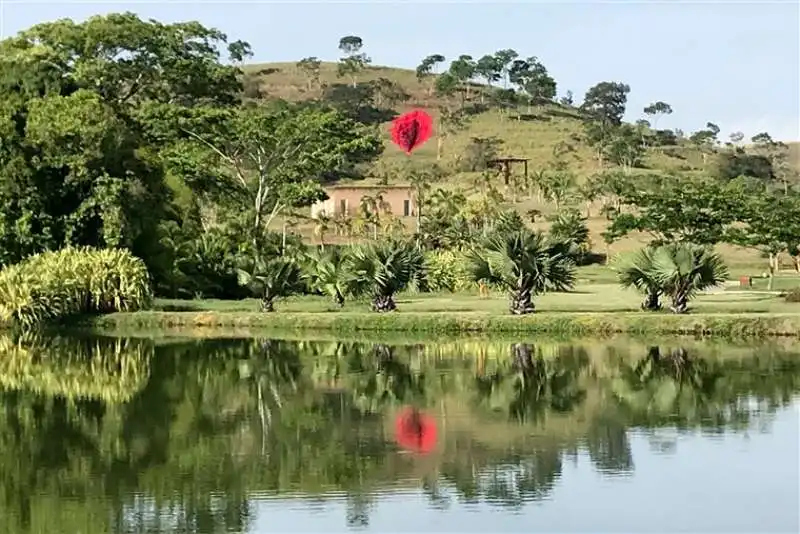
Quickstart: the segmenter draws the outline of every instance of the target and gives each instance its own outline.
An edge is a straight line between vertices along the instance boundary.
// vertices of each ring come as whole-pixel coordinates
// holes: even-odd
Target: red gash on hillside
[[[430,138],[433,132],[433,121],[429,114],[422,110],[413,110],[394,119],[391,129],[392,140],[396,144],[407,154],[411,154],[412,151],[421,146]]]

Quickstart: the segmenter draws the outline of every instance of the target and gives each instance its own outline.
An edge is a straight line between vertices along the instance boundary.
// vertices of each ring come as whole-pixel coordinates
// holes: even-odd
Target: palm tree
[[[313,231],[315,236],[320,239],[320,248],[324,250],[325,244],[325,236],[331,228],[332,222],[332,218],[325,214],[321,212],[316,218]]]
[[[350,256],[349,267],[354,276],[354,291],[358,294],[370,294],[372,299],[372,310],[378,312],[388,312],[396,309],[394,298],[395,294],[405,289],[415,280],[424,269],[424,256],[412,242],[395,241],[371,243],[354,248]]]
[[[547,290],[554,291],[563,291],[573,287],[575,280],[575,265],[570,253],[570,244],[548,240],[543,233],[523,229],[507,235],[495,235],[487,239],[483,250],[474,250],[469,254],[470,274],[473,281],[490,283],[503,287],[508,291],[510,298],[509,310],[512,314],[519,315],[535,312],[532,297]]]
[[[645,247],[631,254],[623,256],[618,256],[614,268],[617,272],[620,285],[625,288],[634,288],[645,294],[645,299],[641,306],[644,311],[659,311],[662,307],[660,301],[662,286],[653,267],[653,257],[655,249],[651,247]]]
[[[307,263],[311,284],[317,290],[333,299],[337,306],[343,307],[345,303],[345,296],[352,293],[355,277],[350,269],[347,252],[337,247],[308,255]]]
[[[660,283],[664,294],[671,296],[672,302],[670,308],[673,313],[686,313],[688,309],[688,302],[698,292],[722,283],[729,277],[729,272],[720,255],[706,247],[687,243],[677,243],[660,246],[653,255],[653,268]]]
[[[239,284],[246,287],[255,295],[261,299],[261,312],[274,312],[274,301],[279,298],[284,298],[304,291],[306,287],[306,280],[300,265],[293,260],[279,257],[266,260],[259,255],[245,269],[237,269]]]

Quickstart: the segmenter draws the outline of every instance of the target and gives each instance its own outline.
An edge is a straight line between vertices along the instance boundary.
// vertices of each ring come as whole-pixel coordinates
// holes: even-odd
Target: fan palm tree
[[[654,269],[653,258],[655,249],[651,247],[645,247],[631,254],[617,257],[617,261],[614,268],[617,272],[620,285],[625,288],[635,288],[646,296],[640,308],[647,311],[659,311],[662,307],[660,301],[662,286],[658,274]]]
[[[483,250],[474,250],[468,255],[470,276],[473,281],[494,284],[507,290],[510,298],[509,309],[512,314],[520,315],[534,312],[533,296],[546,291],[563,291],[573,287],[575,280],[575,265],[570,253],[570,244],[562,242],[548,240],[542,233],[525,229],[506,235],[494,235],[487,239]]]
[[[309,274],[309,278],[313,288],[332,298],[338,307],[343,307],[345,303],[345,296],[352,293],[354,288],[355,278],[349,264],[347,251],[340,248],[331,248],[326,251],[315,252],[308,256],[307,263]]]
[[[380,312],[386,312],[396,310],[396,304],[393,298],[395,294],[405,289],[415,280],[424,269],[424,256],[412,242],[395,241],[371,243],[354,248],[349,258],[349,269],[353,272],[354,280],[353,288],[356,294],[371,294],[373,311]]]
[[[258,255],[245,269],[237,269],[238,280],[240,285],[247,287],[251,292],[261,300],[261,312],[274,312],[274,300],[303,292],[306,288],[306,278],[299,264],[293,260],[279,257],[266,259]]]
[[[722,283],[729,277],[729,272],[720,255],[705,247],[688,243],[676,243],[661,246],[654,252],[652,260],[653,269],[659,280],[664,294],[670,296],[672,300],[670,308],[673,313],[688,313],[688,302],[698,292]]]

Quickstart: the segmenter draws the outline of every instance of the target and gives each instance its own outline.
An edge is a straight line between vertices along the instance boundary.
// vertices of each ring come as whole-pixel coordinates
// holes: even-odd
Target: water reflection
[[[340,500],[345,505],[339,524],[366,529],[388,493],[418,492],[428,509],[447,511],[455,506],[486,504],[510,511],[521,510],[528,502],[554,500],[568,464],[585,475],[584,457],[600,477],[638,477],[635,463],[651,454],[680,454],[680,438],[699,429],[712,435],[753,433],[800,392],[799,354],[776,349],[707,351],[701,347],[578,344],[470,344],[396,345],[254,339],[153,342],[133,339],[0,337],[0,531],[9,533],[90,532],[258,532],[259,502],[266,498],[302,499],[306,507]],[[422,457],[399,450],[394,437],[394,421],[401,408],[417,405],[435,417],[439,434],[435,451]],[[634,450],[632,435],[646,438],[649,448]]]

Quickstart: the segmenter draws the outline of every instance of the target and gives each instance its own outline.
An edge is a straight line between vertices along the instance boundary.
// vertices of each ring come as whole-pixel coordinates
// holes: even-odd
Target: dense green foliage
[[[146,264],[155,294],[163,297],[237,299],[256,294],[270,311],[275,300],[299,293],[323,293],[341,307],[347,299],[370,296],[377,311],[394,310],[394,295],[402,289],[459,291],[489,284],[517,295],[514,314],[533,310],[529,296],[538,291],[571,288],[566,263],[581,265],[603,259],[592,251],[588,221],[590,208],[599,201],[609,224],[604,236],[607,246],[631,233],[651,234],[654,245],[677,242],[712,246],[724,242],[757,249],[769,257],[769,273],[776,272],[779,254],[790,254],[800,270],[800,198],[785,146],[762,132],[746,150],[733,139],[723,148],[714,123],[688,137],[654,127],[658,119],[673,112],[669,105],[658,100],[643,110],[653,123],[632,125],[622,122],[631,88],[622,82],[601,82],[588,89],[579,107],[568,93],[556,106],[557,83],[541,60],[506,49],[476,59],[462,54],[440,75],[431,74],[446,59],[437,53],[424,59],[415,74],[437,106],[437,162],[375,165],[384,148],[377,125],[392,117],[412,96],[388,78],[364,79],[371,61],[359,36],[343,36],[337,74],[349,83],[322,84],[318,58],[304,58],[296,66],[308,79],[308,98],[294,103],[263,94],[258,85],[259,73],[242,69],[251,47],[195,22],[161,24],[127,13],[93,17],[81,23],[64,20],[40,24],[0,42],[0,266],[10,266],[40,252],[83,246],[126,249]],[[442,183],[454,170],[440,161],[444,145],[474,117],[494,107],[527,120],[549,106],[574,115],[584,127],[581,136],[555,144],[545,167],[524,176],[514,171],[500,178],[493,160],[503,151],[495,137],[473,137],[456,162],[472,179],[453,188]],[[326,197],[325,186],[345,178],[411,183],[417,200],[414,236],[387,208],[381,192],[363,198],[354,214],[310,220],[308,206]],[[516,203],[533,199],[555,205],[556,213],[543,218],[549,227],[547,240],[565,245],[533,253],[521,242],[501,253],[501,240],[542,221],[536,209],[523,214]],[[645,153],[689,146],[703,153],[703,172],[665,174],[645,167]],[[312,224],[323,250],[331,232],[351,243],[320,255],[292,230],[298,224]],[[590,146],[600,167],[592,176],[580,176],[574,167],[578,143]],[[489,251],[480,276],[469,270],[478,250]],[[516,267],[499,274],[499,253]],[[52,318],[74,313],[71,306],[53,308]]]
[[[2,269],[0,273],[0,322],[16,323],[28,327],[40,323],[88,313],[107,313],[117,311],[134,311],[148,306],[152,298],[149,274],[142,260],[134,256],[128,250],[112,249],[99,250],[87,248],[65,248],[55,252],[47,252],[31,256],[22,262]]]

